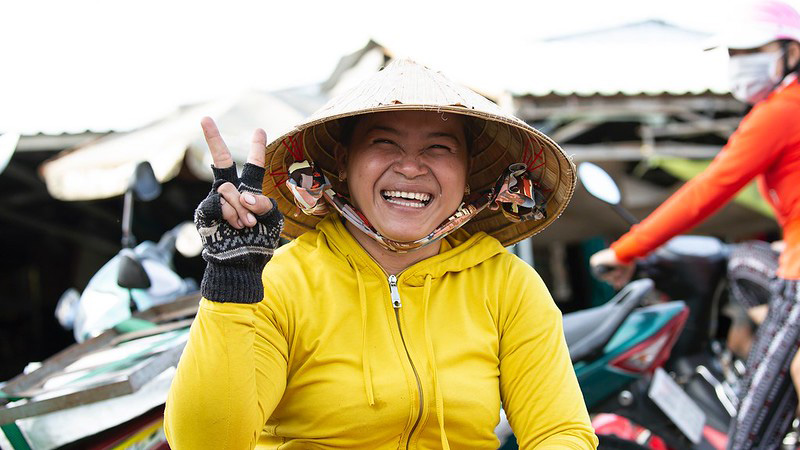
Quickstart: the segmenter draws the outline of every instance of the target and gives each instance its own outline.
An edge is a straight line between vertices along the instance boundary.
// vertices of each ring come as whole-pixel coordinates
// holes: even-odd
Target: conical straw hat
[[[471,90],[453,82],[440,73],[409,60],[397,60],[350,90],[332,99],[305,122],[266,146],[266,173],[263,186],[264,194],[276,199],[279,208],[285,216],[284,237],[294,238],[315,227],[322,217],[304,214],[295,204],[294,197],[285,184],[289,166],[296,161],[307,159],[316,163],[332,183],[336,193],[347,193],[346,183],[336,181],[338,171],[333,151],[340,135],[341,119],[358,115],[386,111],[411,110],[446,112],[467,116],[474,142],[471,154],[472,163],[468,183],[473,192],[490,188],[509,165],[521,162],[527,164],[547,199],[546,219],[515,222],[508,220],[500,210],[485,209],[462,228],[471,233],[485,231],[507,246],[538,233],[560,216],[572,196],[576,183],[575,166],[558,145],[548,137],[519,119],[503,111],[494,103]]]

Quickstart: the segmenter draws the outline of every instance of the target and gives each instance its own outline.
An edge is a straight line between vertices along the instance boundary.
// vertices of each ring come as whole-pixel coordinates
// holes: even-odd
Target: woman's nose
[[[394,165],[394,170],[408,178],[415,178],[427,174],[429,170],[427,166],[422,162],[419,154],[414,154],[404,153]]]

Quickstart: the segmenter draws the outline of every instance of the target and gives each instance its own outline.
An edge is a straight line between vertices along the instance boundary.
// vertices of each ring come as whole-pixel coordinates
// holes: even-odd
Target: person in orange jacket
[[[751,4],[744,15],[729,32],[722,34],[720,44],[728,48],[731,91],[736,98],[753,105],[725,146],[705,171],[689,181],[645,219],[606,249],[593,255],[590,265],[616,268],[602,277],[617,288],[624,285],[633,274],[635,259],[646,255],[674,236],[691,229],[720,208],[755,177],[762,194],[772,207],[783,232],[785,248],[781,254],[768,315],[758,331],[747,361],[747,373],[737,415],[732,422],[729,445],[730,449],[777,448],[795,416],[798,394],[791,389],[790,364],[800,345],[800,81],[800,14],[786,3],[775,0],[765,0]]]

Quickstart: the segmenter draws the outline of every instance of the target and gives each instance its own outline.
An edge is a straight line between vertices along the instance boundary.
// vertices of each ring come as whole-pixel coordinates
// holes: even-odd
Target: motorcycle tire
[[[639,444],[611,435],[598,435],[599,442],[598,450],[646,450],[649,448]]]

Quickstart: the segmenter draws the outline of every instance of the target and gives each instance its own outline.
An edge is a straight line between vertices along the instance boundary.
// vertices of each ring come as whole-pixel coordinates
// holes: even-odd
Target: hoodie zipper
[[[397,286],[397,277],[394,275],[389,275],[388,280],[391,298],[391,302],[394,309],[397,324],[402,343],[416,380],[419,396],[419,413],[416,420],[409,433],[406,444],[406,449],[409,449],[410,442],[413,435],[421,420],[424,410],[424,397],[420,378],[409,352],[408,348],[404,339],[402,328],[400,320],[399,310],[402,306],[402,304]]]

